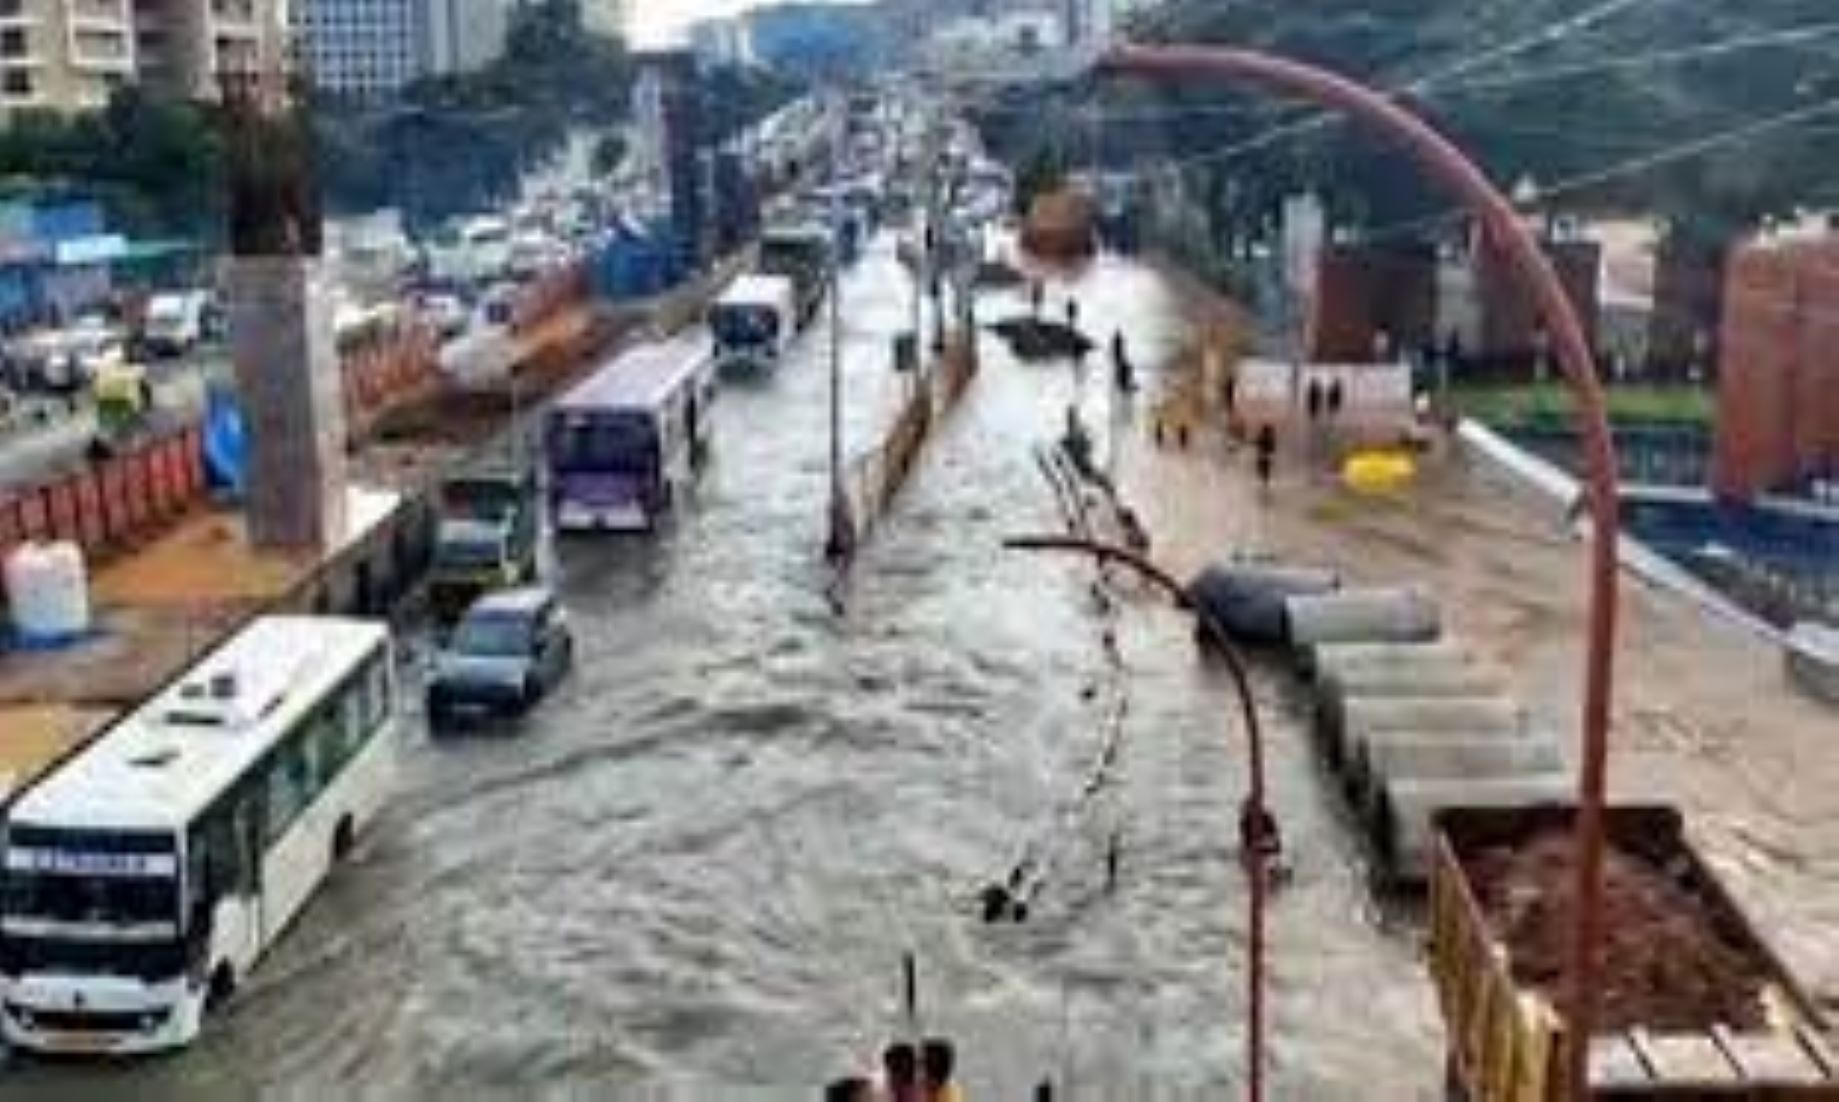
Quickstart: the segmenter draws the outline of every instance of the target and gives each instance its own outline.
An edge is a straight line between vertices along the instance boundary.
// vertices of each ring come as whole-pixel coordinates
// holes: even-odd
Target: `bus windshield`
[[[724,345],[735,346],[769,344],[776,340],[779,334],[780,321],[777,313],[772,307],[760,304],[732,304],[718,306],[711,311],[709,322],[712,331],[718,342]]]
[[[655,425],[648,415],[630,412],[604,412],[563,416],[553,424],[550,442],[550,455],[556,470],[563,473],[609,473],[650,476],[658,465],[658,438]]]
[[[0,900],[7,921],[128,925],[178,922],[180,912],[176,845],[164,835],[57,830],[20,825],[11,830],[5,856],[4,888]]]
[[[97,924],[114,926],[177,923],[179,912],[177,882],[173,876],[68,875],[59,873],[10,871],[6,874],[4,913],[7,920],[21,919],[43,922]]]

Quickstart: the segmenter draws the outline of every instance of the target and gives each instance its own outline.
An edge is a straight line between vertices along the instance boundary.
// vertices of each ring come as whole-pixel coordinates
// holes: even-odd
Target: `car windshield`
[[[436,551],[436,566],[452,568],[473,568],[495,566],[503,560],[505,540],[501,534],[484,529],[459,532],[442,532]]]
[[[531,636],[531,620],[526,616],[512,613],[490,612],[466,616],[455,632],[449,648],[457,654],[481,657],[503,657],[520,656],[528,653]]]

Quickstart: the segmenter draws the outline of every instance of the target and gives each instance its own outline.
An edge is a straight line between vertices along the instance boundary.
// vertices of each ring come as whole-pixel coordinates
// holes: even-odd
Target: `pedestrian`
[[[1116,389],[1122,393],[1129,394],[1135,391],[1134,369],[1129,357],[1123,333],[1119,330],[1114,333],[1112,348],[1114,367],[1114,378]]]
[[[897,1042],[888,1046],[883,1052],[883,1093],[888,1102],[922,1102],[923,1097],[920,1091],[918,1073],[918,1055],[913,1045],[907,1042]]]
[[[1326,398],[1326,411],[1330,420],[1337,418],[1343,407],[1344,401],[1343,381],[1337,376],[1331,382],[1328,388]]]
[[[921,1048],[921,1083],[925,1102],[964,1102],[963,1093],[953,1079],[955,1067],[955,1051],[950,1041],[937,1037],[924,1039]]]
[[[1031,313],[1034,318],[1038,320],[1040,316],[1044,302],[1044,286],[1038,279],[1030,283],[1030,297]]]
[[[1080,305],[1076,296],[1070,296],[1066,304],[1066,320],[1069,328],[1077,330],[1079,325]]]
[[[1121,831],[1113,830],[1109,836],[1106,857],[1106,893],[1114,896],[1119,882],[1121,867]]]
[[[859,1076],[850,1076],[833,1081],[826,1087],[824,1095],[825,1102],[873,1102],[874,1098],[873,1084],[867,1079]]]
[[[1274,472],[1274,464],[1277,442],[1275,428],[1270,423],[1266,423],[1259,428],[1256,438],[1256,472],[1262,489],[1267,493],[1270,489]]]
[[[1310,378],[1305,389],[1305,408],[1308,421],[1313,425],[1319,418],[1322,411],[1324,398],[1322,388],[1316,379]]]

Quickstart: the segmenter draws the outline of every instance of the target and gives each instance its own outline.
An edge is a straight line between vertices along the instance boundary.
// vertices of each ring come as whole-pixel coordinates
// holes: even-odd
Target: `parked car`
[[[12,354],[29,384],[40,390],[69,395],[87,388],[100,368],[126,361],[126,342],[121,331],[103,318],[87,315],[65,329],[39,331],[28,336],[13,346]]]
[[[573,660],[573,641],[565,612],[554,594],[545,587],[533,586],[490,593],[477,600],[462,617],[447,642],[436,655],[426,698],[427,714],[431,727],[438,729],[462,713],[523,714],[531,709],[564,678]]]

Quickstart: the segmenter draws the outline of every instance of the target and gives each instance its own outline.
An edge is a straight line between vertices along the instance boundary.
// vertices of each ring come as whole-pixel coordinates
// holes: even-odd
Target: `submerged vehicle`
[[[443,648],[436,655],[426,701],[428,719],[437,729],[464,711],[526,713],[565,676],[572,663],[574,643],[565,612],[554,594],[546,588],[532,586],[486,594],[467,610]]]
[[[537,489],[533,470],[508,465],[482,466],[447,478],[439,489],[440,518],[437,525],[433,565],[430,572],[429,601],[438,620],[450,621],[482,594],[495,589],[523,584],[535,578],[537,571]]]
[[[763,373],[777,366],[790,346],[796,327],[795,286],[789,278],[775,276],[742,275],[720,296],[708,311],[708,325],[713,335],[716,366],[723,370],[741,369]]]
[[[609,361],[550,408],[545,427],[551,514],[558,531],[653,530],[700,469],[712,436],[711,408],[715,398],[714,362],[705,339],[699,336],[636,348]]]

